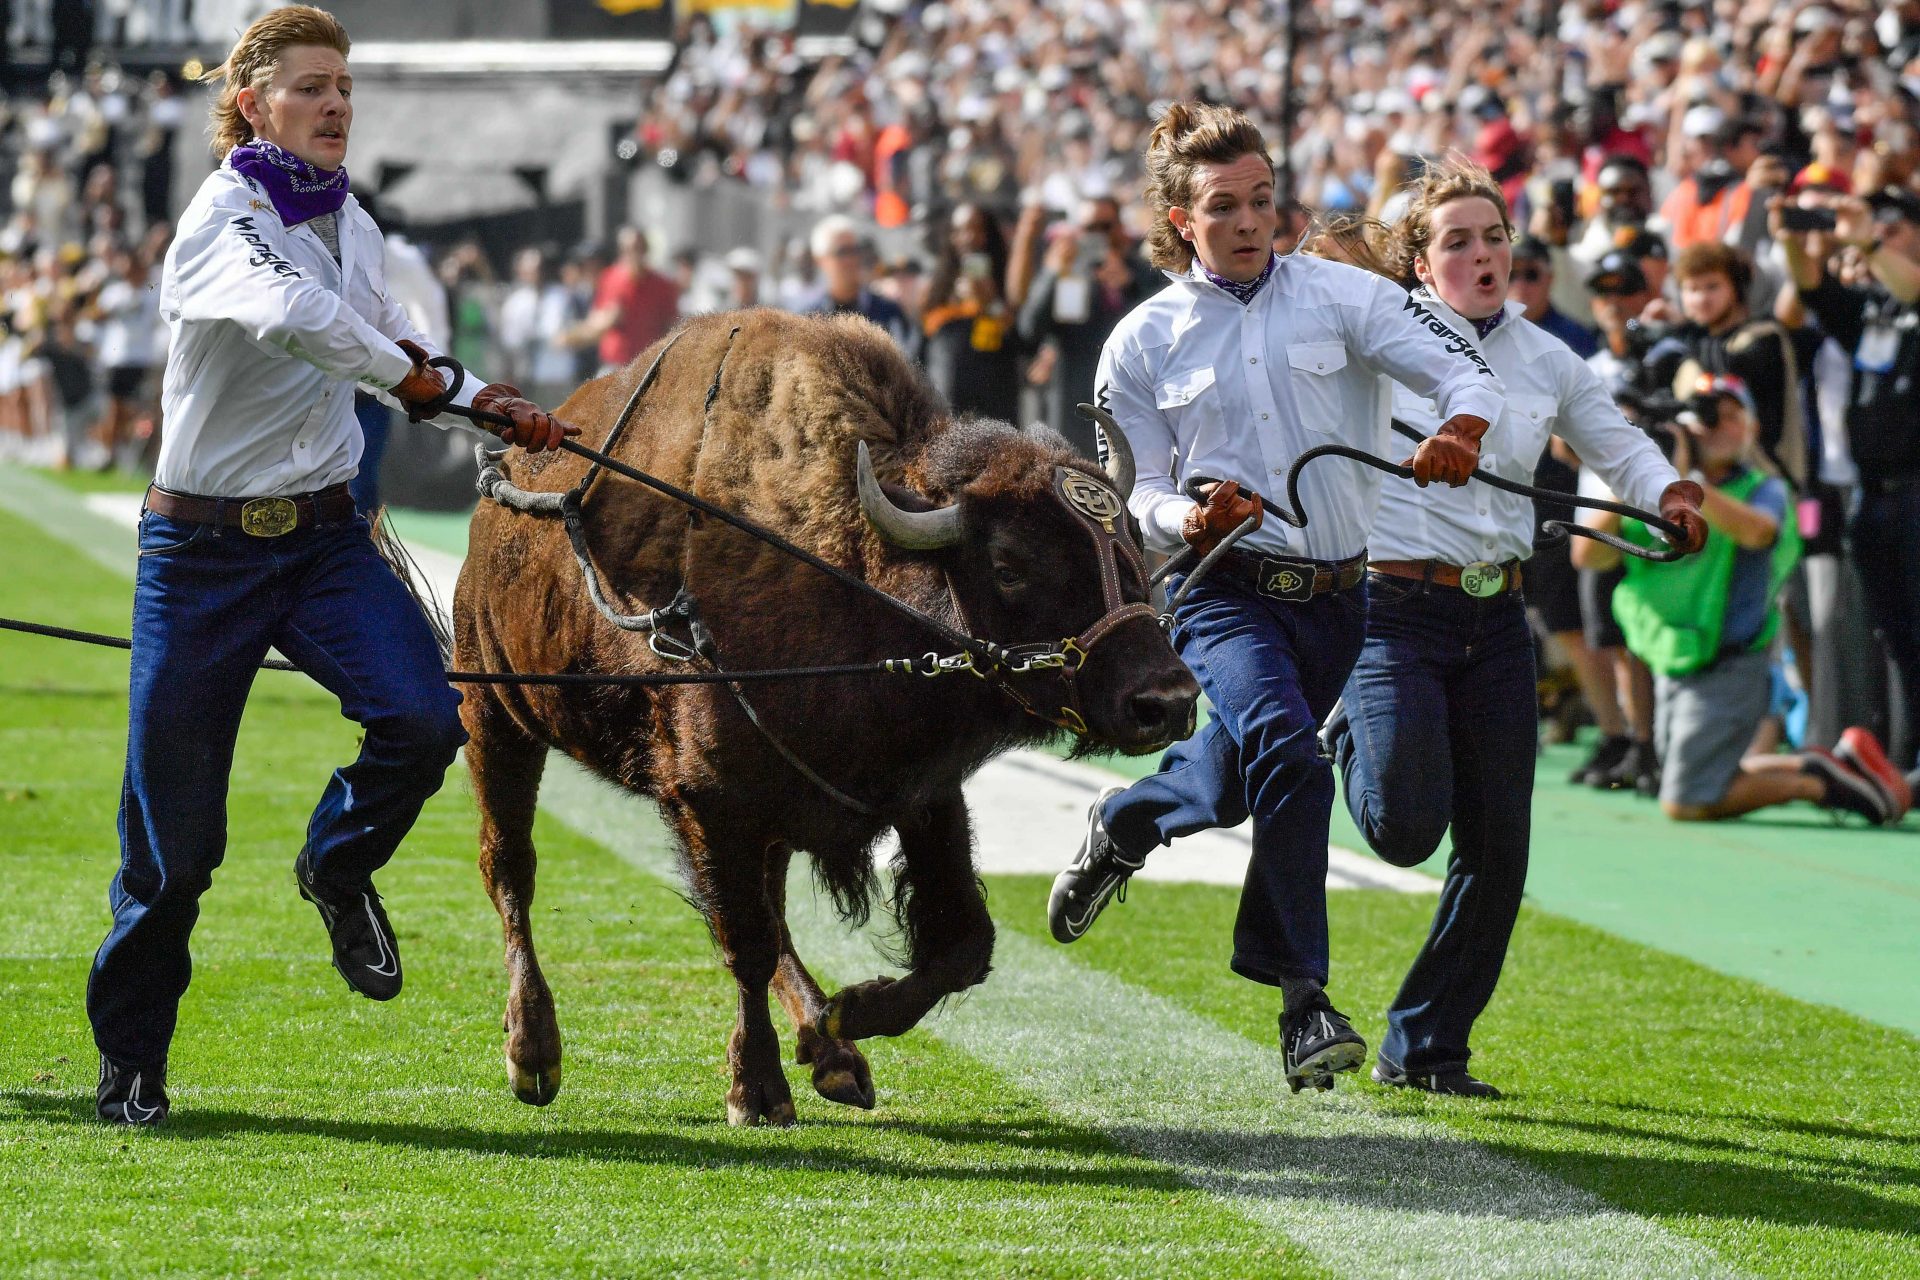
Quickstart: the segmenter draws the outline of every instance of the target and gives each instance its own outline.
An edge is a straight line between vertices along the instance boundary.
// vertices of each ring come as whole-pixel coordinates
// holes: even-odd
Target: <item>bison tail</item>
[[[449,613],[439,600],[425,572],[393,531],[386,517],[386,509],[383,505],[375,512],[371,521],[372,540],[378,552],[413,598],[434,637],[444,664],[451,660],[453,645]]]

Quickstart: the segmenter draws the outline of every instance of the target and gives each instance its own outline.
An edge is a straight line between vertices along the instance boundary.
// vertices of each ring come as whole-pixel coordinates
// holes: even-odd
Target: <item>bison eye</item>
[[[1010,588],[1020,586],[1024,581],[1023,575],[1011,568],[1002,566],[995,569],[996,580],[1000,586]]]

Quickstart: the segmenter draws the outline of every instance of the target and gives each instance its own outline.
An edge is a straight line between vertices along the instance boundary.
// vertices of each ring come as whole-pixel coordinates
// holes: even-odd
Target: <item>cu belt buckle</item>
[[[241,529],[248,535],[265,538],[279,537],[293,530],[298,523],[298,508],[292,500],[284,497],[269,497],[250,500],[241,507]]]
[[[1489,598],[1499,594],[1505,586],[1506,572],[1500,565],[1489,562],[1479,561],[1466,566],[1461,571],[1459,583],[1465,593],[1476,598]]]
[[[1260,563],[1260,592],[1270,597],[1291,602],[1308,602],[1314,595],[1316,571],[1309,565],[1263,557]]]

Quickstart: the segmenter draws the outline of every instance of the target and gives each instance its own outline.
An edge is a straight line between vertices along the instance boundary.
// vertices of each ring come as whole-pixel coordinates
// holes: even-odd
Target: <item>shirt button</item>
[[[1258,364],[1258,357],[1249,357],[1249,363],[1254,365]]]
[[[1261,420],[1266,421],[1270,419],[1270,415],[1267,413],[1261,413]]]
[[[1324,362],[1316,363],[1316,370],[1320,371],[1324,371],[1325,367]]]

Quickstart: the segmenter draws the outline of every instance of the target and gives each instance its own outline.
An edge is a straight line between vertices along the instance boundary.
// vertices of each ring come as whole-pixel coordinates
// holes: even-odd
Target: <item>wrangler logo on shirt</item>
[[[258,256],[248,260],[249,267],[268,267],[275,273],[282,276],[299,276],[300,270],[270,248],[264,236],[259,233],[251,216],[236,216],[231,222],[243,240],[247,241],[257,252]]]
[[[1493,377],[1493,372],[1480,352],[1469,342],[1417,300],[1409,293],[1403,309],[1413,310],[1416,319],[1437,336],[1447,340],[1445,349],[1448,354],[1463,354],[1486,376]]]

